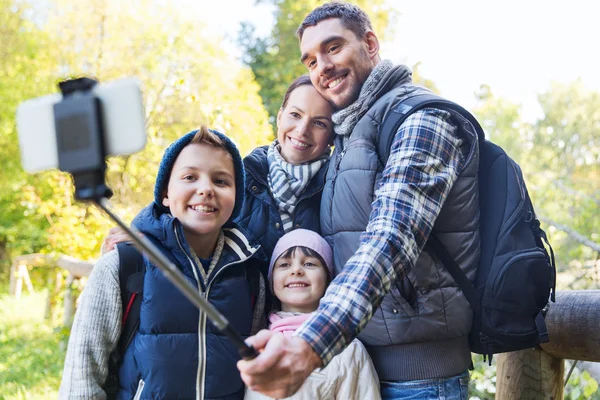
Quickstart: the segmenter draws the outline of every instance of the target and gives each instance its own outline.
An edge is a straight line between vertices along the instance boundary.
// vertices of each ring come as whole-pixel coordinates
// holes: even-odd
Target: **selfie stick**
[[[105,156],[100,103],[91,91],[97,81],[87,78],[79,78],[58,83],[64,97],[62,101],[54,105],[54,111],[59,163],[59,170],[71,173],[75,186],[75,199],[85,201],[92,201],[100,208],[130,236],[136,248],[146,254],[155,265],[163,272],[167,279],[179,289],[185,297],[189,300],[200,310],[204,312],[218,330],[225,335],[234,343],[243,359],[254,359],[258,354],[255,348],[245,343],[241,335],[213,305],[199,293],[197,289],[163,253],[133,225],[129,227],[110,209],[108,200],[112,195],[112,191],[105,183],[106,162]]]

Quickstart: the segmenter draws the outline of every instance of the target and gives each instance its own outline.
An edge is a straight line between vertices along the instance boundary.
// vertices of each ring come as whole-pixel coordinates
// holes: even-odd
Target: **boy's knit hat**
[[[324,238],[314,231],[303,229],[296,229],[281,237],[276,244],[272,255],[269,267],[268,276],[269,281],[272,287],[272,274],[274,265],[276,261],[284,252],[293,247],[302,246],[312,250],[319,254],[325,263],[324,267],[328,270],[330,276],[333,280],[334,274],[334,270],[332,250],[330,246]]]
[[[198,130],[193,130],[174,142],[166,149],[160,164],[156,180],[154,192],[154,202],[163,212],[169,209],[162,204],[163,196],[167,188],[173,166],[179,154],[192,140]],[[245,187],[245,171],[240,153],[234,143],[225,135],[215,130],[209,129],[209,131],[219,137],[226,145],[227,150],[232,156],[235,174],[236,195],[234,208],[231,216],[227,222],[228,223],[235,219],[240,211],[243,202]]]

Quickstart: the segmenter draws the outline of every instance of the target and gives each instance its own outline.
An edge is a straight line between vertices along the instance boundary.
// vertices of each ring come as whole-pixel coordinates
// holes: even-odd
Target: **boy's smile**
[[[180,222],[183,226],[186,239],[190,245],[199,256],[208,258],[211,254],[222,227],[230,217],[234,209],[236,192],[234,167],[231,155],[224,150],[204,144],[190,144],[181,151],[173,166],[166,194],[162,202]]]

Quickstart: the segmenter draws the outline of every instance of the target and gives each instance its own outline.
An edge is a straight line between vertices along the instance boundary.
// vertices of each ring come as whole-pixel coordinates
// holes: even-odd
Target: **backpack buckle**
[[[544,317],[546,316],[548,311],[549,311],[550,306],[550,302],[548,302],[541,311],[541,312]]]

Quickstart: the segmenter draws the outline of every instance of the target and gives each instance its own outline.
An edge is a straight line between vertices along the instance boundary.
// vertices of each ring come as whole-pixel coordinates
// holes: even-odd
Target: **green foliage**
[[[65,331],[55,330],[44,319],[44,310],[45,294],[37,294],[33,296],[26,296],[19,299],[0,294],[0,398],[8,400],[16,399],[41,399],[56,398],[61,376],[67,338]]]
[[[492,400],[495,398],[496,388],[495,389],[496,381],[496,358],[493,359],[491,367],[486,360],[485,363],[481,355],[472,354],[472,357],[474,366],[474,370],[470,372],[469,395],[469,400]]]
[[[581,243],[573,232],[600,244],[600,221],[597,217],[600,203],[600,138],[598,122],[600,118],[600,94],[585,88],[579,81],[570,84],[553,84],[549,91],[538,96],[545,116],[532,124],[522,121],[520,107],[493,95],[489,87],[483,85],[478,95],[480,102],[475,111],[489,137],[504,148],[521,166],[537,213],[545,224],[557,258],[557,267],[564,272],[575,262],[582,265],[597,257],[591,248]],[[548,222],[553,222],[567,228],[570,232],[560,229]],[[592,288],[600,283],[590,282]]]
[[[320,0],[297,1],[293,0],[263,0],[275,6],[275,25],[270,36],[263,39],[254,37],[254,27],[249,24],[243,24],[239,36],[239,43],[245,50],[244,60],[251,68],[260,86],[260,94],[273,124],[285,92],[289,84],[300,75],[308,73],[306,69],[299,61],[300,57],[299,45],[295,33],[298,27],[309,12],[321,4]],[[393,32],[392,27],[397,15],[395,11],[383,0],[358,0],[350,2],[357,5],[367,12],[379,39],[382,40]]]
[[[23,100],[57,91],[56,82],[69,77],[87,75],[106,81],[126,76],[136,76],[142,81],[147,122],[148,140],[145,150],[126,158],[110,159],[107,180],[115,193],[114,204],[123,218],[129,221],[151,198],[158,163],[166,146],[176,138],[204,123],[227,133],[238,145],[243,154],[268,142],[272,132],[258,92],[259,88],[248,69],[242,66],[221,48],[221,37],[208,34],[203,26],[169,4],[159,4],[151,0],[136,0],[126,3],[115,0],[52,0],[44,7],[30,8],[26,1],[0,0],[0,149],[0,158],[4,166],[0,171],[0,270],[0,280],[5,280],[11,258],[19,254],[60,252],[86,260],[97,256],[102,239],[112,224],[95,207],[74,202],[71,178],[57,170],[29,176],[21,169],[15,123],[16,106]]]
[[[564,399],[569,400],[600,400],[600,392],[598,389],[598,383],[588,372],[577,367],[575,367],[565,388]],[[569,362],[565,367],[570,368]]]

